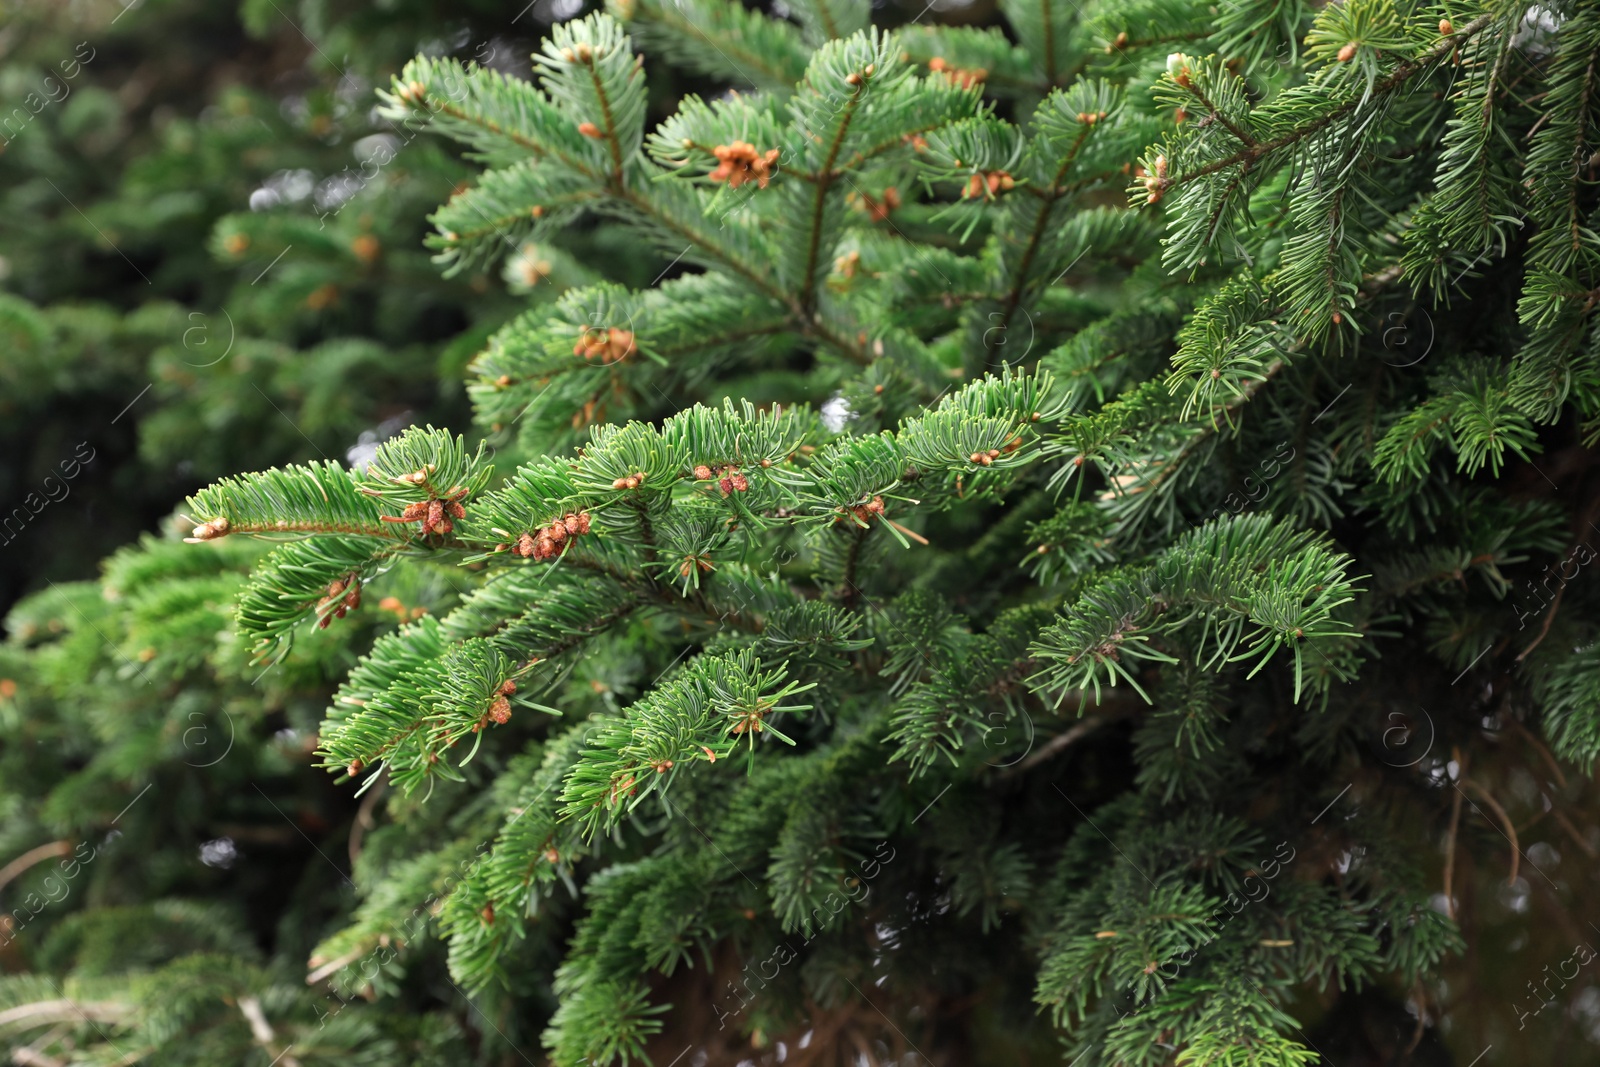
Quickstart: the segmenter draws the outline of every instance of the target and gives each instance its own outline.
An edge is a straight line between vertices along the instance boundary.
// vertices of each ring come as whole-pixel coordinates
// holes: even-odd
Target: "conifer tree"
[[[476,434],[412,425],[360,465],[319,460],[224,478],[190,498],[187,552],[197,573],[248,566],[230,636],[263,667],[334,661],[377,612],[426,600],[429,612],[385,625],[319,717],[318,763],[383,819],[354,862],[360,905],[311,955],[311,980],[383,998],[446,945],[448,981],[510,1051],[540,1043],[551,1062],[1039,1062],[1230,1065],[1368,1062],[1586,1062],[1594,1034],[1580,951],[1597,843],[1590,772],[1600,748],[1600,598],[1591,582],[1600,373],[1594,180],[1600,9],[1575,3],[1540,6],[1106,0],[1086,6],[1002,4],[1008,28],[872,27],[866,3],[808,0],[770,17],[726,0],[619,0],[611,10],[554,26],[528,81],[447,57],[417,57],[380,96],[385,117],[456,139],[483,172],[435,211],[429,244],[447,277],[467,276],[598,218],[623,226],[667,268],[648,285],[580,284],[500,327],[470,367]],[[732,88],[662,106],[647,56]]]

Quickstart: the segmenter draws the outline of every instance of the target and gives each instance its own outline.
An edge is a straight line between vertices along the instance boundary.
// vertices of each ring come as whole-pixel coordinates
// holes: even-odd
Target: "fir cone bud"
[[[1337,54],[1338,61],[1342,63],[1348,62],[1355,57],[1359,46],[1354,42],[1349,42],[1342,47]]]
[[[497,696],[490,706],[488,716],[496,724],[505,724],[511,718],[511,708],[509,702],[505,696]]]
[[[568,513],[561,521],[564,528],[567,533],[572,536],[576,536],[582,532],[580,521],[575,513]]]
[[[712,477],[712,471],[708,465],[697,465],[694,469],[694,474],[696,479],[701,481],[710,480]]]
[[[347,582],[343,579],[336,579],[329,585],[327,590],[329,598],[336,597],[345,592]]]
[[[545,536],[554,543],[559,544],[567,539],[568,535],[564,525],[558,522],[552,524],[546,528]]]
[[[523,558],[528,558],[533,556],[535,549],[535,540],[531,534],[523,532],[512,549],[513,553]]]
[[[581,511],[576,514],[576,518],[579,524],[579,528],[578,532],[581,534],[589,534],[591,527],[590,515],[585,511]]]
[[[739,492],[743,492],[748,490],[749,484],[744,475],[735,472],[730,479],[733,489]]]
[[[630,488],[630,479],[624,477],[615,479],[612,484],[613,489],[621,490]]]
[[[1447,18],[1441,20],[1439,24],[1439,32],[1441,36],[1447,37],[1452,35],[1454,31],[1453,23]]]
[[[347,767],[347,773],[352,778],[356,777],[363,770],[364,764],[360,758],[353,758]]]
[[[718,480],[718,485],[721,492],[724,497],[730,496],[734,489],[734,485],[730,477],[725,476]]]
[[[513,679],[506,679],[499,688],[498,692],[503,695],[509,695],[514,694],[517,690],[517,685]]]
[[[230,528],[229,520],[225,517],[220,517],[195,527],[192,536],[186,540],[193,542],[205,541],[226,535]]]
[[[595,139],[600,139],[602,134],[598,127],[592,122],[583,122],[578,128],[580,133],[585,136]]]
[[[494,909],[492,903],[487,903],[479,914],[485,924],[493,924],[495,917]]]

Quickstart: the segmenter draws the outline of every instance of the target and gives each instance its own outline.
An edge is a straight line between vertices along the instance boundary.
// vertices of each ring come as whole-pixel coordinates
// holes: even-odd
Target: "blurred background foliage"
[[[111,1028],[106,1053],[162,1064],[499,1062],[510,1049],[449,985],[441,961],[416,953],[412,980],[382,1012],[343,1010],[305,982],[307,955],[355,900],[348,874],[379,792],[361,804],[310,764],[327,695],[379,629],[449,603],[448,576],[401,576],[370,591],[376,606],[264,675],[232,641],[232,603],[264,543],[197,553],[176,542],[172,508],[190,492],[224,474],[322,457],[357,463],[406,424],[468,424],[463,368],[491,330],[562,283],[561,271],[443,279],[422,245],[429,215],[471,171],[443,141],[378,122],[373,91],[419,51],[472,59],[520,74],[554,13],[546,0],[523,11],[498,3],[149,0],[0,4],[0,523],[0,615],[7,612],[0,679],[0,1012],[66,999],[99,1007],[9,1048],[11,1063],[57,1063],[74,1024]],[[574,236],[563,270],[609,239],[603,229]],[[615,256],[618,279],[647,284],[650,261]]]

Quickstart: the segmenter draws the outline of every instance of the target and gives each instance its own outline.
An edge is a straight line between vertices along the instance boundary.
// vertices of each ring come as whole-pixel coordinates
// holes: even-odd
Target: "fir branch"
[[[1265,141],[1257,140],[1222,158],[1165,179],[1162,189],[1177,187],[1244,163],[1256,163],[1281,149],[1293,146],[1316,134],[1370,101],[1378,100],[1402,86],[1412,78],[1453,53],[1464,43],[1493,24],[1494,16],[1484,15],[1476,18],[1417,57],[1401,61],[1366,93],[1351,97],[1309,121],[1292,127]]]

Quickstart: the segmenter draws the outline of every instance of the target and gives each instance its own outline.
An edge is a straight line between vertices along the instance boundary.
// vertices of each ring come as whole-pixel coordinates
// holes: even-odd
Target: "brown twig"
[[[1002,771],[1001,778],[1007,778],[1024,773],[1040,763],[1052,758],[1082,738],[1087,736],[1112,719],[1113,716],[1089,715],[1049,741],[1017,764]]]
[[[1515,731],[1519,733],[1541,756],[1551,771],[1558,785],[1564,790],[1567,786],[1567,781],[1556,759],[1547,747],[1519,720],[1508,715],[1505,719]]]
[[[1552,807],[1551,814],[1560,826],[1571,836],[1573,840],[1591,859],[1600,857],[1600,852],[1585,838],[1579,833],[1577,829],[1559,808]]]
[[[1516,663],[1521,663],[1544,640],[1550,629],[1560,605],[1566,587],[1564,583],[1557,591],[1550,605],[1549,610],[1545,612],[1545,618],[1539,632],[1534,639],[1516,658]]]
[[[1535,638],[1516,658],[1516,662],[1521,663],[1547,636],[1559,608],[1565,589],[1569,583],[1564,577],[1562,583],[1551,603],[1539,632]],[[1600,497],[1596,497],[1589,505],[1580,519],[1580,524],[1592,527],[1593,521],[1600,506]],[[1566,553],[1569,561],[1580,543],[1587,548],[1587,541],[1579,541]]]
[[[1495,813],[1501,821],[1511,846],[1510,871],[1507,886],[1514,885],[1518,876],[1521,854],[1515,826],[1503,808],[1484,787],[1464,777],[1457,787],[1458,793],[1463,786],[1470,787]]]
[[[1457,840],[1463,795],[1458,788],[1452,798],[1452,811],[1446,845],[1446,855],[1443,876],[1443,890],[1447,915],[1450,919],[1455,920],[1455,910],[1453,890],[1453,878]],[[1453,747],[1452,756],[1464,774],[1464,769],[1459,748]]]
[[[48,859],[67,855],[73,852],[74,846],[70,841],[62,840],[45,844],[30,850],[0,869],[0,889],[16,877],[38,863]]]
[[[1427,1016],[1426,990],[1419,979],[1414,985],[1413,990],[1417,1007],[1417,1020],[1413,1035],[1405,1050],[1408,1057],[1413,1053],[1420,1043],[1424,1033]]]
[[[293,1043],[281,1050],[277,1047],[275,1032],[264,1013],[259,998],[253,995],[240,998],[236,1004],[249,1025],[254,1040],[269,1054],[277,1053],[272,1063],[284,1067],[301,1067],[300,1061],[289,1054]]]

